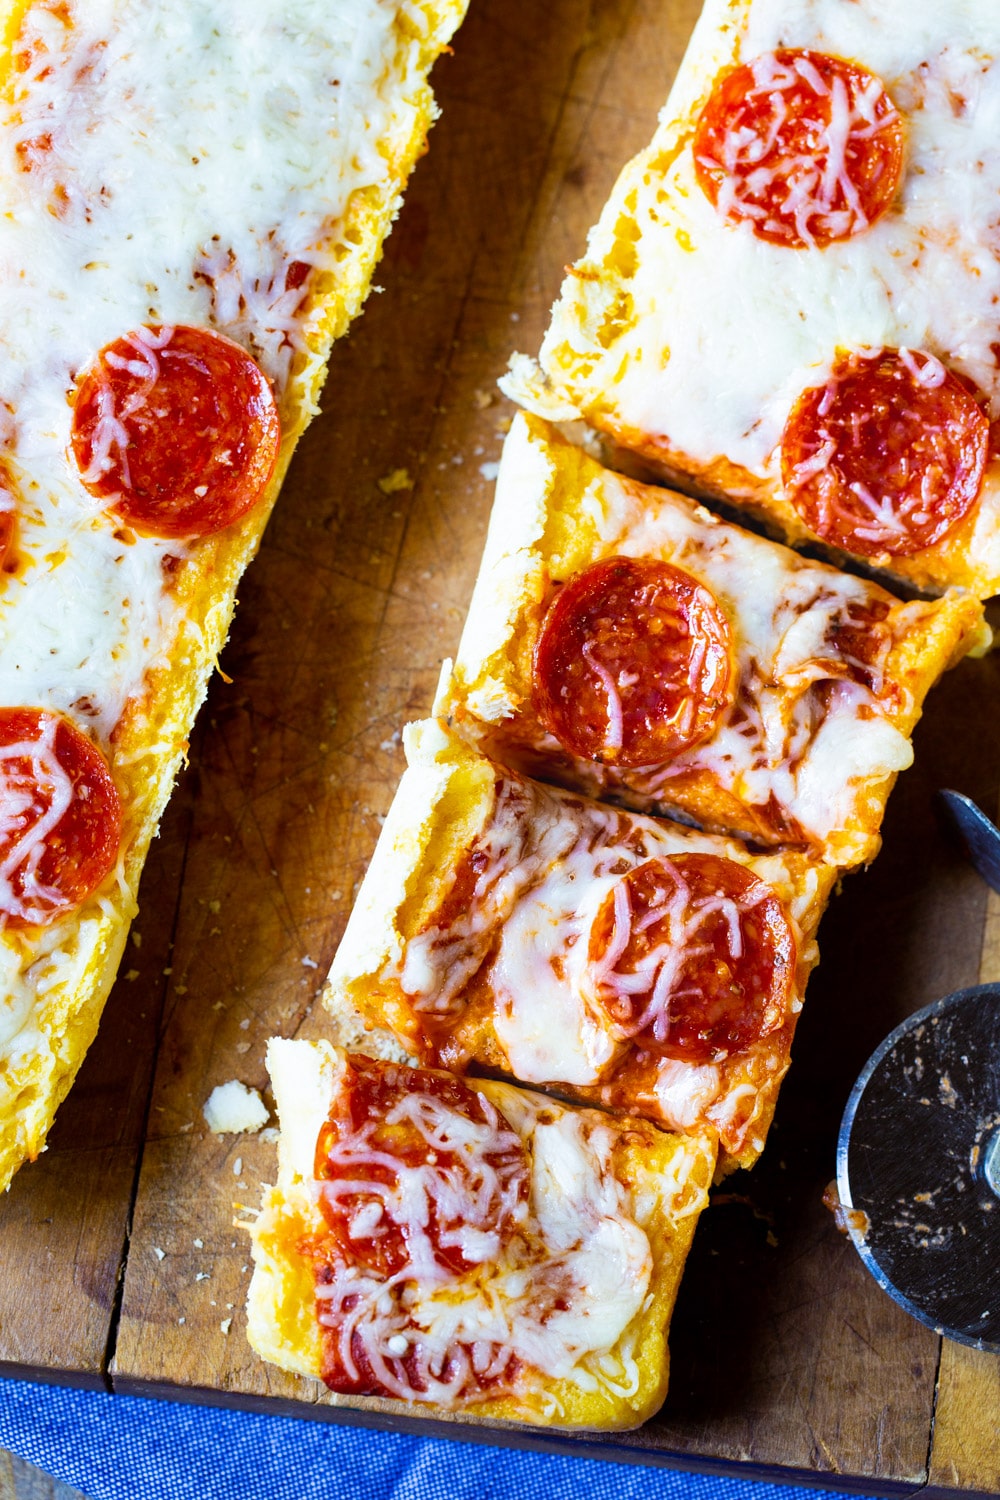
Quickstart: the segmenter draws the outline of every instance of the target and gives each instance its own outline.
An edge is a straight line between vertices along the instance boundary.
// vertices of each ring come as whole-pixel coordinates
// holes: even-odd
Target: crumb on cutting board
[[[405,490],[412,490],[414,486],[414,481],[406,468],[397,468],[376,481],[383,494],[388,495]]]
[[[215,1134],[238,1133],[256,1133],[266,1125],[269,1117],[268,1112],[259,1092],[235,1079],[214,1088],[203,1108],[204,1116],[210,1131]]]

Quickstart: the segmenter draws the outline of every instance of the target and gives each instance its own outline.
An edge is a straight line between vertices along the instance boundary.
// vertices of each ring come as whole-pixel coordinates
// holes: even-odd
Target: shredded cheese
[[[806,53],[787,59],[768,51],[748,64],[753,84],[745,96],[750,109],[756,107],[767,119],[770,128],[766,137],[744,126],[728,129],[722,142],[722,164],[726,173],[719,186],[718,207],[722,215],[750,219],[781,239],[784,225],[768,217],[764,202],[777,185],[786,213],[793,218],[798,241],[815,246],[817,230],[825,239],[835,240],[862,233],[870,222],[849,165],[847,150],[850,140],[865,141],[898,127],[898,114],[887,105],[882,81],[873,76],[855,75],[857,88],[849,91],[842,76],[835,73],[830,86]],[[809,133],[810,149],[803,151],[786,145],[777,161],[769,158],[790,114],[786,94],[794,99],[804,81],[829,110],[829,121],[817,114]],[[716,163],[709,158],[703,164],[711,171]],[[877,117],[880,104],[885,112]]]

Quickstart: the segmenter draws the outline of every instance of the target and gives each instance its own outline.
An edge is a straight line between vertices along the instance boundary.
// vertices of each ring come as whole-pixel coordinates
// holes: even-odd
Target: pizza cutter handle
[[[971,863],[983,880],[995,891],[1000,893],[1000,830],[967,795],[951,790],[940,790],[939,795],[962,839]]]

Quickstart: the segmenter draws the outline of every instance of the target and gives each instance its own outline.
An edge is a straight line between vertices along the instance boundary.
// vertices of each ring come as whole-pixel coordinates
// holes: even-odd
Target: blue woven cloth
[[[324,1424],[0,1380],[0,1444],[83,1492],[91,1500],[341,1500],[566,1500],[793,1500],[837,1500],[831,1493],[648,1468],[418,1438]]]

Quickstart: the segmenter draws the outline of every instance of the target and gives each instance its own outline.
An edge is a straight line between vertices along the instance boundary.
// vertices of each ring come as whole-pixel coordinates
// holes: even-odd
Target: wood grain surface
[[[87,1500],[80,1492],[60,1482],[15,1455],[0,1450],[0,1500]]]
[[[492,503],[491,473],[511,411],[494,389],[512,348],[536,349],[565,263],[578,253],[620,166],[649,136],[698,9],[697,0],[554,0],[542,7],[478,0],[434,80],[444,114],[413,182],[363,319],[335,351],[321,416],[304,438],[262,551],[244,581],[234,633],[192,743],[191,756],[143,881],[137,934],[95,1046],[40,1163],[21,1172],[1,1209],[0,1356],[10,1372],[110,1383],[115,1388],[562,1449],[635,1462],[677,1463],[877,1492],[999,1493],[1000,1360],[943,1343],[879,1292],[820,1201],[833,1172],[838,1121],[854,1078],[883,1034],[917,1007],[984,974],[1000,978],[1000,914],[935,815],[934,789],[952,784],[991,808],[1000,802],[1000,660],[964,664],[935,691],[916,738],[917,760],[891,798],[882,855],[869,873],[849,878],[820,931],[823,961],[811,987],[770,1143],[760,1166],[725,1182],[699,1229],[674,1321],[671,1390],[661,1416],[637,1434],[607,1442],[387,1417],[377,1402],[347,1404],[258,1362],[243,1337],[249,1247],[232,1223],[235,1203],[253,1206],[275,1167],[271,1140],[208,1134],[201,1109],[212,1087],[233,1077],[265,1090],[264,1045],[271,1034],[322,1035],[317,995],[402,768],[399,728],[429,709],[441,658],[455,650]]]

